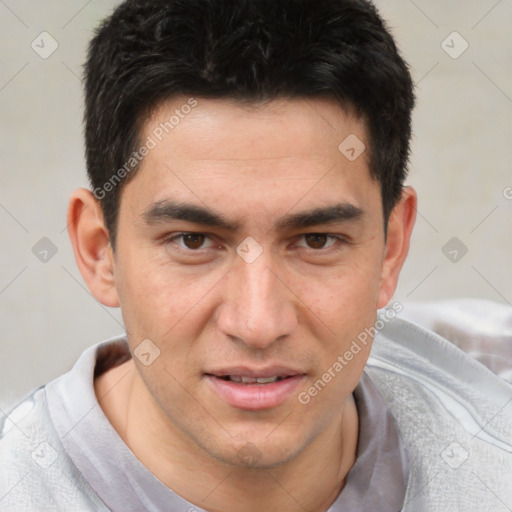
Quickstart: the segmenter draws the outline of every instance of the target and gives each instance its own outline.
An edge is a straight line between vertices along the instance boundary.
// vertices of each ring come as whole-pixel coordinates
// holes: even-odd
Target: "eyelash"
[[[312,232],[310,233],[305,233],[298,236],[299,239],[303,239],[308,236],[315,235],[323,236],[327,237],[327,241],[331,240],[335,240],[335,243],[325,248],[316,249],[308,247],[301,247],[301,249],[315,253],[319,253],[323,252],[325,254],[328,252],[339,250],[350,242],[345,236],[319,232]],[[203,236],[207,239],[212,240],[212,236],[206,233],[200,232],[181,232],[164,238],[163,242],[167,244],[169,243],[173,243],[177,244],[180,250],[187,253],[192,254],[194,253],[201,254],[201,251],[206,250],[203,248],[195,249],[191,249],[179,246],[176,241],[177,239],[181,239],[188,235],[198,235]],[[210,247],[205,248],[209,249]]]

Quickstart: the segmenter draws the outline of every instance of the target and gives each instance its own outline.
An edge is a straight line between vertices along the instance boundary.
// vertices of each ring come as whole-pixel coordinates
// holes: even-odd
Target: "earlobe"
[[[76,261],[80,271],[89,289],[94,297],[104,305],[110,307],[119,307],[119,302],[115,286],[114,271],[114,258],[109,239],[109,234],[104,222],[100,204],[90,191],[86,189],[78,189],[72,193],[69,203],[67,218],[68,230]]]
[[[384,258],[382,267],[381,280],[378,296],[377,307],[380,308],[385,307],[391,299],[396,288],[400,272],[409,251],[410,239],[415,222],[417,206],[417,196],[413,187],[404,187],[401,198],[391,213],[388,223],[388,230]]]

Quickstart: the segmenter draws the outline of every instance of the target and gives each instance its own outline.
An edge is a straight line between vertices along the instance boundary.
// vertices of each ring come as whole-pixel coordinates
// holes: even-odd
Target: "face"
[[[132,352],[145,340],[151,340],[151,360],[159,349],[160,355],[147,367],[134,358],[151,401],[170,429],[213,458],[241,465],[244,453],[253,449],[252,465],[272,466],[294,458],[338,419],[345,400],[355,388],[368,357],[369,343],[333,376],[333,366],[363,330],[374,323],[377,309],[389,299],[381,293],[385,247],[380,186],[369,174],[367,152],[349,160],[337,147],[351,133],[369,147],[364,124],[329,100],[282,100],[263,105],[247,106],[225,100],[196,99],[197,104],[162,137],[162,127],[188,99],[180,98],[161,105],[145,123],[141,141],[155,140],[134,178],[124,188],[121,197],[115,257],[115,283]],[[311,388],[331,368],[331,380],[313,396],[307,390]]]

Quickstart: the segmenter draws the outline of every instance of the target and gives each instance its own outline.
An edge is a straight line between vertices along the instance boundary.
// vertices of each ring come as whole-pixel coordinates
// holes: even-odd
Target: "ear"
[[[400,272],[409,250],[410,239],[416,218],[417,204],[417,196],[413,187],[404,187],[401,198],[391,213],[388,223],[387,239],[386,243],[381,275],[381,281],[378,295],[377,308],[385,307],[391,299],[396,288]]]
[[[108,230],[105,225],[99,201],[93,195],[88,189],[77,189],[71,196],[69,203],[67,217],[68,231],[78,267],[91,293],[99,302],[109,307],[116,307],[120,305],[115,286],[114,273],[114,256],[110,243]]]

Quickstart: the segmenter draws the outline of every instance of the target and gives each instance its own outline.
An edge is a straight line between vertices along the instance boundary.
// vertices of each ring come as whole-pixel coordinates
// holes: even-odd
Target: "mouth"
[[[264,370],[237,369],[220,371],[205,374],[205,378],[215,395],[230,406],[237,409],[254,410],[272,409],[285,403],[294,393],[299,385],[305,377],[305,373],[287,369],[271,368]]]
[[[221,377],[213,376],[221,379],[226,381],[240,383],[246,385],[253,385],[255,384],[264,385],[283,380],[292,377],[290,376],[280,376],[276,375],[268,377],[254,377],[246,376],[230,375],[220,376]]]

